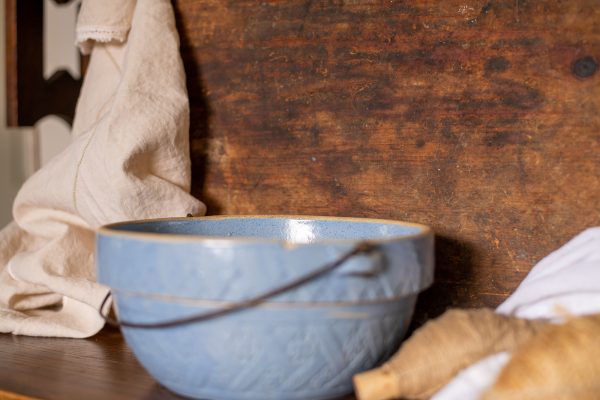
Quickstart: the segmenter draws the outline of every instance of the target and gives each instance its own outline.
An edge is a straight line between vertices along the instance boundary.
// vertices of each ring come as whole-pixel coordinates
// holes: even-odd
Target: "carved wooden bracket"
[[[51,114],[59,116],[68,123],[72,122],[78,95],[81,87],[82,79],[74,79],[67,71],[59,70],[46,80],[43,75],[43,38],[44,0],[19,1],[15,0],[6,0],[6,24],[7,108],[7,126],[32,126],[43,117]],[[58,1],[54,0],[59,4],[66,1]]]

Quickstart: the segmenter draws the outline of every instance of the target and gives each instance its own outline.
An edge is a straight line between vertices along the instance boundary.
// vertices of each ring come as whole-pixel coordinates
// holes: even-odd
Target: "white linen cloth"
[[[82,51],[92,55],[78,102],[70,146],[27,181],[18,194],[13,207],[14,221],[0,232],[0,332],[35,336],[88,337],[98,332],[105,325],[97,310],[108,289],[95,282],[94,248],[96,228],[110,222],[168,216],[203,215],[205,206],[190,195],[191,174],[189,152],[189,107],[183,67],[179,52],[179,40],[169,0],[83,0],[77,26],[77,40]]]
[[[586,315],[600,312],[600,226],[584,231],[566,244],[540,261],[530,272],[513,294],[496,309],[498,313],[514,315],[523,318],[549,318],[559,323],[567,315]],[[492,385],[503,368],[510,359],[510,353],[502,352],[485,358],[462,371],[433,397],[434,400],[476,400]]]

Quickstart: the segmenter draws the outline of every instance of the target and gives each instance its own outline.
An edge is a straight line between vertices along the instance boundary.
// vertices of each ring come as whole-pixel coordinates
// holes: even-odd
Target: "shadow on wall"
[[[206,185],[205,180],[211,133],[209,121],[212,114],[203,85],[202,72],[198,64],[192,43],[187,33],[182,27],[183,16],[174,2],[174,12],[177,26],[180,37],[180,50],[185,69],[187,89],[190,102],[190,153],[192,165],[192,184],[191,193],[207,205],[207,215],[216,215],[221,213],[221,208],[217,199],[210,198],[205,191]]]
[[[457,240],[447,236],[437,234],[435,238],[435,251],[436,265],[433,285],[428,289],[419,295],[412,323],[409,329],[408,335],[432,318],[436,318],[450,308],[459,306],[466,303],[475,304],[477,300],[477,288],[473,287],[471,293],[464,288],[473,277],[477,256],[475,247],[465,242]]]

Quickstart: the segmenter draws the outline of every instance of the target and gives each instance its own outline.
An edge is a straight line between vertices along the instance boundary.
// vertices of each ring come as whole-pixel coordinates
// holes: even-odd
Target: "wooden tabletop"
[[[79,400],[110,399],[183,399],[163,388],[142,368],[126,345],[119,331],[111,328],[106,328],[97,335],[88,339],[69,339],[28,337],[0,334],[0,399],[75,399]]]
[[[124,399],[130,400],[141,399],[147,400],[158,399],[183,399],[160,386],[139,364],[118,330],[107,327],[94,337],[87,339],[70,339],[29,337],[0,334],[0,400],[51,399],[67,400]],[[353,400],[353,395],[340,400]]]

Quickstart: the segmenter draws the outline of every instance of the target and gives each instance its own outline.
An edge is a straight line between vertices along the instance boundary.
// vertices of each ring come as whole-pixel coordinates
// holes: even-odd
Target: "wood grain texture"
[[[438,314],[450,306],[496,306],[514,289],[534,263],[581,230],[600,223],[600,116],[600,77],[596,70],[600,54],[600,10],[595,0],[553,1],[455,1],[324,1],[178,0],[174,1],[192,109],[191,131],[194,180],[193,193],[208,203],[210,214],[280,213],[391,218],[430,224],[438,234],[436,284],[419,299],[417,322]]]
[[[84,340],[74,339],[40,338],[25,337],[0,334],[0,399],[59,399],[64,400],[149,399],[182,399],[157,384],[137,362],[118,331],[107,327],[93,338]]]
[[[0,391],[0,400],[39,400],[36,398],[32,397],[18,394],[1,390]]]
[[[91,339],[69,339],[26,337],[0,334],[0,400],[32,400],[36,399],[59,400],[122,400],[172,400],[183,399],[162,387],[145,371],[137,361],[118,330],[107,327]],[[353,400],[354,396],[347,396],[339,400]]]

